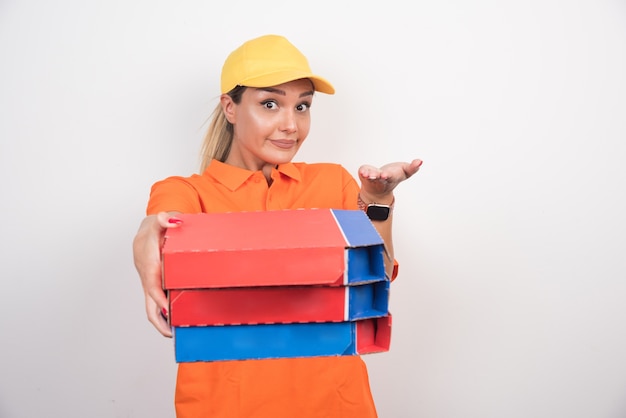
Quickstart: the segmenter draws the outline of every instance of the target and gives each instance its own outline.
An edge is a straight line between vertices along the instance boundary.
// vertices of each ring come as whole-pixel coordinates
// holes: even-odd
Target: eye
[[[310,109],[311,104],[307,102],[305,102],[296,106],[296,110],[299,112],[305,112],[309,109]]]
[[[261,102],[261,105],[267,109],[271,109],[270,110],[278,108],[277,107],[277,103],[273,100],[268,100]]]

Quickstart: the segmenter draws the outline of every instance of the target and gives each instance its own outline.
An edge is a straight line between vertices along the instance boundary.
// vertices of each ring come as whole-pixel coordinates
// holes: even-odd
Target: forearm
[[[393,217],[393,207],[395,199],[392,193],[388,193],[376,196],[361,190],[360,196],[361,202],[358,204],[364,211],[369,203],[374,203],[391,206],[389,212],[387,219],[383,220],[372,220],[372,223],[380,235],[384,242],[385,252],[384,258],[385,266],[385,270],[388,277],[391,278],[394,270],[394,250],[392,233]]]
[[[385,269],[387,277],[391,278],[393,273],[395,256],[394,255],[394,250],[392,236],[392,220],[393,216],[390,212],[389,218],[385,221],[374,221],[372,222],[384,241],[385,251],[384,259],[385,265]]]
[[[374,221],[373,222],[380,235],[384,239],[387,255],[385,262],[387,274],[393,279],[394,266],[395,262],[392,237],[392,229],[393,205],[395,201],[393,191],[398,184],[404,181],[416,173],[422,164],[422,160],[414,159],[409,163],[399,162],[387,164],[379,168],[368,165],[364,165],[359,168],[359,177],[361,181],[360,197],[364,204],[369,204],[374,203],[391,206],[388,218],[384,220]],[[360,202],[358,206],[362,206]]]
[[[133,253],[135,266],[140,277],[145,296],[146,312],[149,320],[161,334],[168,337],[172,335],[166,320],[160,314],[167,311],[167,299],[161,285],[161,265],[160,250],[162,245],[164,233],[167,228],[175,227],[179,224],[171,217],[176,213],[161,212],[157,215],[149,215],[143,220],[133,241]]]

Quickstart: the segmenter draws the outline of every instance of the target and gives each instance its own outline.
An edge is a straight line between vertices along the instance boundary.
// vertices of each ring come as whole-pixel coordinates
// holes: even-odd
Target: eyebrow
[[[260,90],[285,96],[286,96],[286,92],[283,90],[271,87],[265,87],[263,88],[258,88],[258,90]],[[314,93],[313,89],[302,93],[298,96],[301,97],[312,96]]]

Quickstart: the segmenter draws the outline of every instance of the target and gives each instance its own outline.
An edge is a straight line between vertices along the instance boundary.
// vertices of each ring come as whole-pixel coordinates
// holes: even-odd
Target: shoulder
[[[212,193],[222,182],[209,174],[207,170],[202,174],[194,174],[187,176],[175,175],[164,178],[156,182],[152,186],[152,191],[159,190],[165,190],[169,192],[203,195],[203,194]]]
[[[309,174],[318,173],[322,174],[335,175],[340,173],[349,175],[348,171],[341,164],[325,162],[313,163],[298,162],[294,162],[293,165],[303,174]]]
[[[195,213],[201,211],[197,179],[198,176],[194,175],[189,177],[177,176],[171,176],[158,181],[153,184],[151,188],[148,206],[148,214],[156,213],[162,211],[175,211],[185,213]]]
[[[352,188],[356,187],[356,180],[342,164],[322,162],[323,163],[293,163],[299,172],[302,181],[302,185],[306,187],[321,187],[328,191],[334,188],[342,191],[349,187]]]
[[[201,175],[197,174],[193,174],[189,176],[181,176],[177,175],[164,178],[155,182],[152,187],[153,188],[164,186],[169,186],[185,188],[185,187],[194,188],[201,182],[206,181]]]

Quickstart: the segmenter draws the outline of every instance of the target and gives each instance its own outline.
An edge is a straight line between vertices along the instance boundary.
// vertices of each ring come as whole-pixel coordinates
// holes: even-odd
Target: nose
[[[297,131],[297,125],[295,111],[290,109],[291,110],[284,110],[282,116],[280,123],[280,127],[279,128],[281,132],[289,133],[293,133]]]

